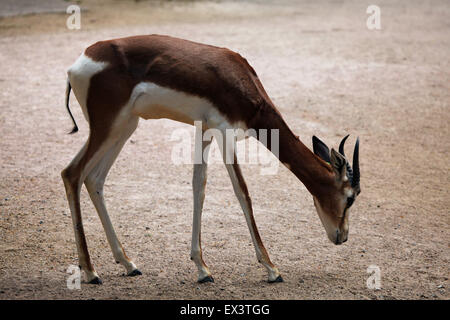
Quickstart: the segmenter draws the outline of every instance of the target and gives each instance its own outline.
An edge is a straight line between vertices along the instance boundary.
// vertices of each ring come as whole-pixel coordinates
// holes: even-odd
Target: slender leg
[[[114,144],[114,140],[106,136],[97,134],[91,130],[91,133],[87,142],[70,164],[61,173],[65,187],[68,201],[71,212],[80,266],[87,276],[88,282],[94,284],[100,284],[102,283],[91,263],[86,240],[82,221],[80,205],[80,193],[81,187],[86,176],[92,169],[110,147]]]
[[[137,126],[139,118],[136,117],[131,120],[123,134],[115,144],[109,149],[91,172],[86,176],[85,184],[91,199],[96,209],[106,234],[108,242],[111,248],[114,257],[117,263],[121,263],[127,271],[128,276],[133,276],[140,275],[141,273],[136,266],[127,256],[119,240],[118,239],[107,211],[104,200],[103,189],[105,180],[108,173],[127,140],[135,130]]]
[[[239,164],[238,165],[234,145],[234,141],[225,141],[223,145],[227,147],[221,149],[225,164],[226,167],[232,182],[233,188],[239,202],[244,213],[251,236],[256,252],[257,260],[267,269],[269,276],[267,281],[271,283],[276,282],[282,282],[283,280],[276,266],[271,262],[268,254],[263,244],[257,228],[253,213],[251,199],[244,179],[241,172]],[[233,162],[228,160],[233,159]]]
[[[193,197],[194,201],[192,238],[191,247],[191,260],[193,260],[198,269],[198,282],[202,283],[205,282],[214,282],[214,281],[208,268],[204,262],[202,257],[201,240],[201,221],[202,211],[205,195],[205,189],[207,178],[207,159],[209,151],[209,148],[211,141],[203,141],[202,136],[202,129],[197,128],[195,147],[196,151],[201,149],[201,160],[199,156],[194,165],[193,182]]]

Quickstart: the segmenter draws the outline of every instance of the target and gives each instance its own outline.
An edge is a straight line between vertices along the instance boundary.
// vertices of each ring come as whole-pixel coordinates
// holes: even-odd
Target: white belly
[[[231,123],[221,114],[216,106],[212,104],[209,100],[165,87],[163,87],[151,82],[140,82],[133,90],[131,97],[131,101],[133,104],[132,112],[137,115],[145,119],[158,119],[165,118],[189,124],[194,125],[194,121],[202,121],[205,128],[216,128],[221,130],[238,128],[246,130],[245,126],[241,122]]]

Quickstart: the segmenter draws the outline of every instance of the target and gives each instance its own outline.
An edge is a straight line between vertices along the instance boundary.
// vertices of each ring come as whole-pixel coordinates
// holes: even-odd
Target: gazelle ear
[[[346,164],[346,160],[344,156],[332,148],[331,153],[330,163],[337,176],[341,179],[343,179],[346,175],[347,168]]]
[[[329,149],[326,145],[325,143],[324,143],[319,139],[315,136],[313,136],[312,139],[313,148],[314,154],[315,154],[321,158],[323,160],[329,163],[330,163],[330,153]]]

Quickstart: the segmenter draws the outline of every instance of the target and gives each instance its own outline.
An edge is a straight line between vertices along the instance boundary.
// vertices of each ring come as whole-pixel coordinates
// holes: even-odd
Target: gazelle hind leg
[[[214,281],[208,268],[204,262],[202,257],[201,240],[201,222],[202,212],[205,195],[205,190],[207,178],[207,159],[209,151],[209,148],[211,141],[203,141],[201,129],[197,128],[200,132],[197,131],[196,136],[195,147],[196,151],[201,149],[201,160],[199,156],[195,162],[193,171],[193,198],[194,200],[192,236],[191,249],[191,260],[193,260],[198,269],[198,282],[202,283],[207,282],[214,282]]]
[[[94,284],[101,284],[101,281],[94,269],[91,262],[89,254],[83,226],[81,214],[80,201],[80,193],[83,182],[87,174],[96,164],[103,155],[114,142],[114,141],[103,135],[97,135],[91,131],[91,133],[87,142],[67,167],[61,172],[71,213],[80,267],[86,274],[88,282]]]
[[[136,129],[139,119],[138,117],[133,117],[126,126],[123,133],[113,146],[109,149],[98,163],[88,175],[84,181],[91,199],[96,209],[104,229],[106,236],[114,257],[117,263],[121,263],[125,268],[128,276],[133,276],[140,275],[141,273],[133,262],[127,256],[119,240],[118,239],[109,216],[105,205],[103,191],[105,179],[123,147],[128,139]]]
[[[257,259],[268,271],[268,283],[279,282],[284,282],[276,266],[272,263],[260,237],[253,214],[252,204],[245,181],[241,172],[239,164],[238,165],[233,141],[225,141],[221,149],[224,162],[232,183],[234,191],[244,213],[245,217],[256,252]]]

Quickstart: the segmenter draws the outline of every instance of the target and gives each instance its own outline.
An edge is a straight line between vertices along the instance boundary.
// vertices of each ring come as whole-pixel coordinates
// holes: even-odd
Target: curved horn
[[[347,175],[348,177],[350,182],[354,181],[353,180],[353,170],[347,160],[346,163],[347,171]],[[344,149],[344,145],[346,141],[349,136],[350,135],[348,135],[344,137],[340,143],[339,148],[339,153],[340,153],[345,157]]]
[[[339,148],[339,152],[343,155],[345,156],[344,150],[344,146],[345,142],[349,136],[350,135],[348,135],[344,137],[340,143]]]
[[[353,155],[353,162],[352,166],[353,166],[354,173],[352,181],[352,187],[354,188],[358,188],[359,190],[360,182],[360,177],[359,158],[359,136],[356,141],[355,147]]]

